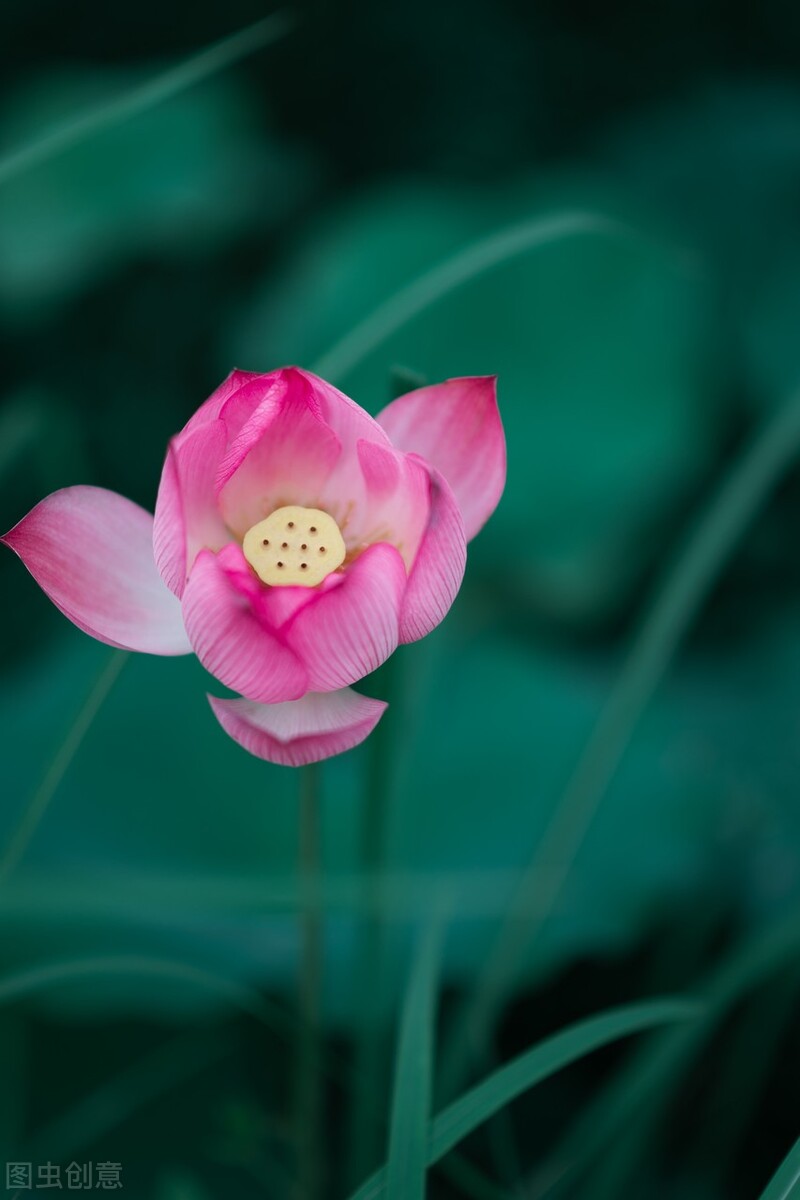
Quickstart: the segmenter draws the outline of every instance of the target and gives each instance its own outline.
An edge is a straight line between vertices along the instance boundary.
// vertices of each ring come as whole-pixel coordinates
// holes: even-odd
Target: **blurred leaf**
[[[62,398],[32,387],[27,387],[5,399],[0,410],[0,485],[2,498],[15,496],[18,505],[21,492],[23,501],[30,495],[32,505],[35,499],[63,485],[86,470],[86,456],[79,423],[75,414]]]
[[[589,188],[567,190],[551,184],[544,208],[545,186],[467,193],[401,185],[359,199],[300,246],[281,281],[269,283],[232,341],[233,357],[243,366],[270,366],[291,360],[333,371],[344,390],[375,412],[385,403],[387,373],[394,363],[407,363],[431,381],[456,375],[496,373],[509,450],[508,486],[499,510],[473,550],[475,564],[502,580],[519,600],[562,621],[602,618],[622,604],[653,559],[660,535],[714,460],[722,430],[715,375],[719,370],[707,295],[695,272],[680,255],[632,229],[628,222],[559,220],[559,213],[592,210],[595,193]],[[326,353],[379,306],[473,243],[510,225],[538,217],[553,233],[524,252],[521,243],[488,269],[479,269],[424,305],[410,308],[406,319],[379,339],[365,338],[361,354],[348,354],[340,377],[338,353]]]
[[[210,1200],[210,1194],[198,1180],[186,1173],[175,1171],[164,1172],[164,1174],[157,1184],[156,1200]]]
[[[215,724],[203,694],[208,682],[197,662],[134,656],[114,687],[54,797],[22,864],[0,892],[0,965],[5,973],[72,955],[127,954],[174,958],[237,982],[292,989],[297,952],[295,775],[245,755]],[[647,714],[580,854],[557,909],[524,973],[541,975],[575,957],[629,945],[653,919],[706,878],[762,919],[800,895],[800,818],[795,800],[800,747],[793,735],[797,678],[800,674],[800,621],[793,606],[762,630],[736,636],[727,653],[691,656],[678,667]],[[402,719],[396,805],[388,832],[387,999],[396,995],[411,941],[444,891],[452,894],[455,914],[443,967],[448,982],[472,978],[519,869],[536,842],[617,669],[615,655],[530,646],[516,638],[501,614],[490,619],[462,598],[444,629],[407,652],[411,695]],[[60,741],[109,653],[53,617],[64,630],[40,658],[8,675],[0,695],[0,730],[6,787],[3,845],[42,774],[42,749]],[[359,1014],[349,975],[362,890],[353,875],[359,784],[366,747],[326,764],[323,832],[326,867],[326,1020],[354,1022]],[[70,1008],[166,1011],[203,1002],[203,992],[127,978],[70,988]],[[758,720],[753,720],[752,694],[759,695]]]
[[[39,164],[67,151],[112,125],[117,125],[159,104],[246,56],[287,32],[289,23],[285,14],[277,13],[217,42],[173,67],[95,108],[75,114],[71,119],[50,129],[0,159],[0,185]]]
[[[610,166],[635,192],[696,247],[715,275],[731,325],[729,353],[742,363],[746,393],[751,403],[759,407],[784,401],[786,393],[800,382],[800,357],[796,333],[796,302],[800,289],[800,240],[795,203],[800,182],[800,90],[793,78],[727,79],[710,77],[679,100],[635,112],[602,140],[598,155],[606,171]]]
[[[252,220],[268,224],[289,211],[308,178],[305,160],[273,141],[262,144],[250,97],[238,77],[227,75],[206,82],[71,147],[70,152],[43,161],[0,186],[0,305],[9,319],[20,320],[33,309],[63,299],[121,261],[146,252],[160,257],[205,253]],[[5,146],[18,146],[71,111],[113,105],[122,91],[139,88],[153,71],[62,69],[28,77],[7,100],[0,138]]]

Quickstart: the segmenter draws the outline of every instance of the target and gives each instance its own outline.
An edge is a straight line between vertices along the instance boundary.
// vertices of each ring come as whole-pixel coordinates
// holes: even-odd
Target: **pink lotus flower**
[[[208,671],[243,698],[208,698],[223,729],[249,752],[273,762],[297,766],[351,749],[371,732],[386,706],[350,687],[380,665],[400,643],[420,639],[442,620],[457,594],[464,572],[467,540],[476,534],[498,504],[505,480],[505,442],[492,378],[459,378],[402,395],[374,419],[338,390],[307,371],[291,367],[264,375],[234,371],[170,442],[153,517],[115,492],[89,486],[66,487],[43,500],[1,540],[15,552],[57,607],[82,630],[114,647],[165,655],[195,652]]]

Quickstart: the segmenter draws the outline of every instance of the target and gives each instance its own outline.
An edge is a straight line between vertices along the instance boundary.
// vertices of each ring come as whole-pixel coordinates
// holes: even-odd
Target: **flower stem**
[[[320,1016],[323,967],[323,935],[320,893],[321,869],[320,764],[311,764],[300,771],[299,822],[299,871],[302,901],[298,997],[300,1019],[296,1066],[295,1121],[298,1162],[296,1194],[299,1200],[312,1200],[319,1195],[321,1171],[321,1135],[322,1097],[320,1068],[321,1056],[321,1031]]]
[[[385,1110],[389,1047],[385,1040],[383,1001],[385,927],[381,905],[381,889],[385,866],[387,829],[391,809],[395,736],[398,714],[395,709],[400,689],[400,669],[397,653],[379,669],[377,690],[389,703],[389,710],[370,738],[358,852],[362,891],[360,928],[355,954],[355,993],[359,998],[358,1036],[354,1068],[355,1090],[353,1099],[349,1146],[348,1180],[355,1185],[376,1165],[385,1131]]]

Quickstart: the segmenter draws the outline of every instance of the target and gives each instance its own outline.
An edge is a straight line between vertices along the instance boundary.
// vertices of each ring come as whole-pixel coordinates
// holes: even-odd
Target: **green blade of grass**
[[[133,955],[109,955],[52,961],[22,969],[0,978],[0,1006],[65,983],[95,978],[140,977],[158,978],[185,983],[188,987],[200,989],[262,1022],[271,1028],[285,1022],[282,1012],[253,989],[240,985],[224,976],[213,973],[181,961]]]
[[[25,853],[41,822],[53,797],[83,742],[94,720],[130,656],[130,652],[115,650],[107,661],[54,756],[41,782],[23,811],[0,859],[0,883],[5,882]]]
[[[800,1138],[793,1146],[762,1194],[759,1200],[796,1200],[800,1195]]]
[[[411,977],[404,1005],[397,1050],[386,1181],[387,1200],[424,1200],[426,1189],[427,1159],[427,1134],[431,1102],[433,1049],[439,951],[439,924],[431,927],[420,949]]]
[[[63,1159],[103,1139],[161,1096],[197,1077],[223,1060],[236,1047],[229,1029],[224,1027],[210,1035],[207,1029],[171,1036],[150,1052],[137,1056],[125,1069],[103,1082],[50,1121],[24,1145],[32,1160],[51,1158]]]
[[[316,361],[312,370],[325,378],[339,381],[368,355],[411,320],[441,299],[464,284],[521,255],[567,238],[585,236],[616,237],[647,240],[639,231],[621,221],[594,212],[569,211],[545,215],[498,231],[467,246],[456,254],[425,272],[387,298]]]
[[[455,1018],[444,1052],[442,1087],[447,1095],[460,1086],[472,1060],[484,1054],[486,1040],[515,982],[520,965],[528,961],[532,944],[548,919],[640,719],[666,673],[686,633],[739,540],[800,451],[800,396],[794,396],[783,408],[769,418],[744,449],[665,570],[614,687],[600,715],[566,789],[523,872],[488,953],[486,966]]]
[[[702,1006],[693,1001],[667,998],[618,1008],[579,1022],[546,1039],[495,1072],[451,1104],[429,1124],[427,1144],[427,1164],[432,1166],[481,1125],[523,1093],[584,1056],[620,1038],[665,1024],[695,1019],[703,1013]],[[387,1171],[383,1167],[354,1193],[350,1200],[375,1200],[385,1194]]]
[[[46,132],[42,136],[0,158],[0,185],[30,169],[70,149],[75,145],[170,98],[273,42],[289,31],[293,22],[287,12],[278,12],[216,42],[116,99],[82,113]]]
[[[559,1194],[563,1180],[584,1175],[611,1144],[626,1144],[625,1176],[620,1163],[615,1164],[613,1181],[607,1185],[602,1165],[592,1176],[592,1199],[630,1192],[630,1178],[649,1132],[657,1126],[682,1079],[734,1005],[781,970],[796,968],[800,942],[800,912],[795,912],[766,933],[760,930],[715,968],[697,991],[705,1003],[702,1019],[690,1025],[671,1029],[642,1049],[596,1095],[575,1120],[549,1158],[528,1181],[525,1194],[532,1200],[539,1200]]]

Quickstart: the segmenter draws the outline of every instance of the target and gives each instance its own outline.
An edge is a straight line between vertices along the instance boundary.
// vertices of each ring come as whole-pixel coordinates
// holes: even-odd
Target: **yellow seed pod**
[[[262,581],[270,586],[316,586],[341,565],[346,555],[346,547],[337,523],[330,515],[319,509],[290,505],[278,509],[249,529],[244,537],[242,545],[244,556]]]

